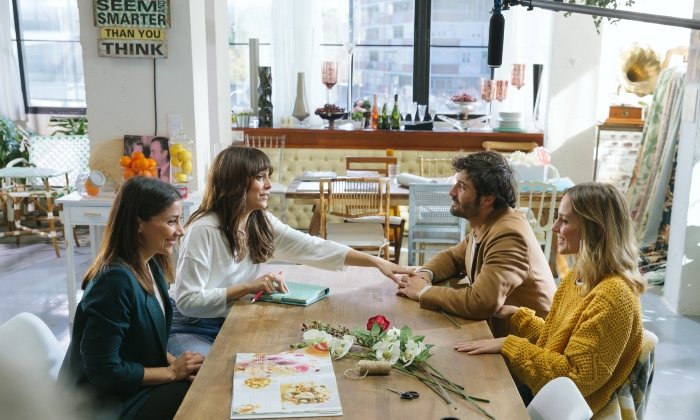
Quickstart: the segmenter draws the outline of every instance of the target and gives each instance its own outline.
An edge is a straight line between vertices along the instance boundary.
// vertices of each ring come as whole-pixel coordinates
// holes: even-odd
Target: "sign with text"
[[[98,55],[102,57],[159,58],[167,58],[167,45],[165,29],[170,27],[170,0],[93,0],[94,4],[94,25],[100,28],[100,36],[98,40]]]

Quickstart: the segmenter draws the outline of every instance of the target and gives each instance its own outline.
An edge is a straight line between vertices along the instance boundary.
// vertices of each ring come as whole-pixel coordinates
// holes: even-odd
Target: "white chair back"
[[[37,370],[46,372],[49,377],[55,381],[65,353],[60,344],[48,327],[40,318],[30,313],[20,313],[0,326],[0,352],[7,354],[14,354],[20,362],[31,363]]]
[[[582,395],[572,380],[567,377],[558,377],[547,383],[535,396],[527,408],[529,414],[532,420],[588,420],[592,417],[593,413]]]
[[[453,184],[441,183],[411,183],[409,187],[409,224],[408,265],[416,265],[416,256],[420,260],[418,264],[422,264],[423,257],[430,251],[425,249],[425,245],[452,245],[460,242],[465,237],[466,227],[466,219],[455,217],[450,212],[452,200],[448,193]]]
[[[549,258],[551,250],[553,234],[552,229],[556,208],[556,202],[557,190],[555,185],[547,183],[537,182],[525,181],[519,183],[519,190],[517,207],[524,210],[535,234],[543,248],[545,256]]]

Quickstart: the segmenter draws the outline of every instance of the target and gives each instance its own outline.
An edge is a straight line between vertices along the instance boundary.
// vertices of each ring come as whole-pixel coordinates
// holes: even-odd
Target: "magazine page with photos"
[[[170,182],[171,178],[170,159],[170,149],[168,137],[160,136],[138,135],[124,135],[124,156],[133,157],[133,152],[139,152],[143,153],[144,157],[153,159],[156,163],[155,176],[165,182]]]
[[[230,419],[328,416],[342,416],[342,409],[330,353],[313,347],[273,354],[253,353],[237,353],[233,378],[233,393]]]

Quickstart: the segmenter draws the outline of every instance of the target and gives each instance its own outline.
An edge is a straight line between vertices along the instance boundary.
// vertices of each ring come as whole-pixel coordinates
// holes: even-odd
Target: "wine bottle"
[[[371,111],[371,128],[375,130],[378,129],[378,125],[379,115],[377,105],[377,96],[378,95],[374,94],[373,101],[373,105]]]
[[[394,94],[394,102],[392,111],[391,116],[391,121],[390,126],[391,130],[400,130],[401,120],[401,118],[398,107],[398,94]]]
[[[387,104],[388,100],[386,96],[385,95],[385,100],[382,109],[380,120],[381,120],[380,129],[387,130],[388,130],[390,126],[389,117],[387,111]]]

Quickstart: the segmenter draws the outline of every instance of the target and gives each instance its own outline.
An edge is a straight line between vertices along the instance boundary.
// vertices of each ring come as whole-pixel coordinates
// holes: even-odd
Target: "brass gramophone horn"
[[[618,78],[622,87],[625,91],[633,93],[641,97],[653,93],[661,66],[660,61],[655,51],[649,47],[634,44],[633,46],[624,51],[620,54],[621,66]]]

